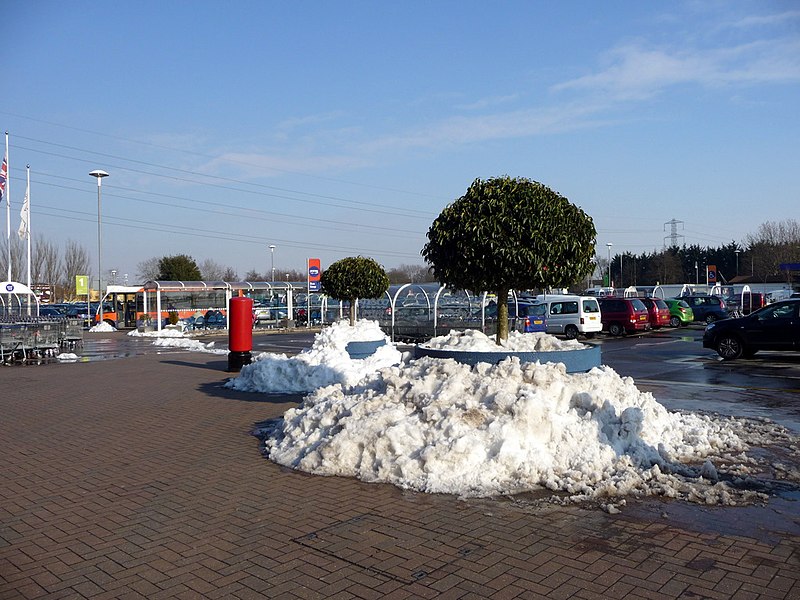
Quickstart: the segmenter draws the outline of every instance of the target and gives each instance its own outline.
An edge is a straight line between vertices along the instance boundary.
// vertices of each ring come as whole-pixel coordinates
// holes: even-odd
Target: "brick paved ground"
[[[510,501],[470,500],[405,492],[392,486],[292,473],[264,459],[251,432],[256,423],[280,415],[298,399],[242,394],[220,388],[226,377],[224,357],[193,353],[174,353],[71,365],[19,366],[0,370],[0,598],[420,598],[800,598],[800,538],[752,526],[746,535],[734,535],[712,523],[749,514],[726,508],[707,522],[662,518],[659,506],[615,515],[581,508],[539,507]]]

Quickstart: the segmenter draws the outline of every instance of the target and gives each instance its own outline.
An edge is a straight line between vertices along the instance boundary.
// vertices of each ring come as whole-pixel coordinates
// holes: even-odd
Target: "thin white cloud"
[[[520,94],[516,93],[507,95],[484,98],[468,104],[457,105],[455,108],[462,110],[468,111],[485,109],[490,107],[508,104],[519,100]]]
[[[788,22],[800,20],[800,10],[790,10],[785,12],[768,15],[748,16],[731,23],[730,26],[738,28],[771,27],[777,25],[781,25]]]
[[[647,98],[675,85],[694,84],[701,86],[739,85],[748,84],[794,82],[800,81],[800,40],[759,41],[727,48],[707,50],[679,50],[649,49],[636,45],[623,46],[614,50],[609,56],[610,65],[605,70],[552,86],[554,92],[570,91],[599,92],[620,99],[634,100]]]
[[[327,123],[340,119],[345,114],[342,110],[329,112],[286,119],[276,125],[278,130],[290,130]]]
[[[359,168],[367,163],[366,159],[357,156],[347,155],[331,155],[295,153],[291,155],[286,154],[240,153],[230,153],[222,154],[201,167],[203,172],[214,173],[230,172],[231,168],[236,169],[236,177],[258,178],[263,177],[270,177],[287,173],[295,173],[314,174]]]

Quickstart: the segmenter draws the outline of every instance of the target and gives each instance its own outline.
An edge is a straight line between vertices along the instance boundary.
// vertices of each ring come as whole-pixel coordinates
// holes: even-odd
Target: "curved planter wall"
[[[369,341],[352,341],[348,343],[345,348],[351,359],[363,359],[375,353],[377,349],[385,344],[385,339]]]
[[[436,358],[451,358],[463,364],[475,365],[480,362],[495,364],[509,357],[518,357],[521,362],[557,362],[564,363],[568,373],[585,372],[601,365],[601,351],[599,346],[589,346],[585,349],[565,351],[533,352],[513,352],[509,351],[487,352],[463,351],[426,348],[417,344],[414,349],[414,357],[419,358],[425,356]]]

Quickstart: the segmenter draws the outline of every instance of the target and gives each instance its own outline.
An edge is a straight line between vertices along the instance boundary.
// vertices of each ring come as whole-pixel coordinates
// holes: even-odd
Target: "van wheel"
[[[617,323],[613,323],[609,325],[609,333],[613,336],[621,336],[624,332],[624,328],[619,324]]]
[[[714,315],[710,314],[706,316],[705,321],[706,324],[710,324],[716,321],[717,319],[718,318]]]
[[[564,333],[566,338],[571,340],[578,338],[578,328],[574,325],[569,325],[565,327]]]

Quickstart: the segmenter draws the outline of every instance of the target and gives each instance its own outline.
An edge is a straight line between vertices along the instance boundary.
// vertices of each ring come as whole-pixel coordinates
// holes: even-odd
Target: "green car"
[[[684,300],[676,299],[665,299],[664,301],[670,309],[670,326],[675,327],[688,325],[694,321],[694,315],[692,309]]]

